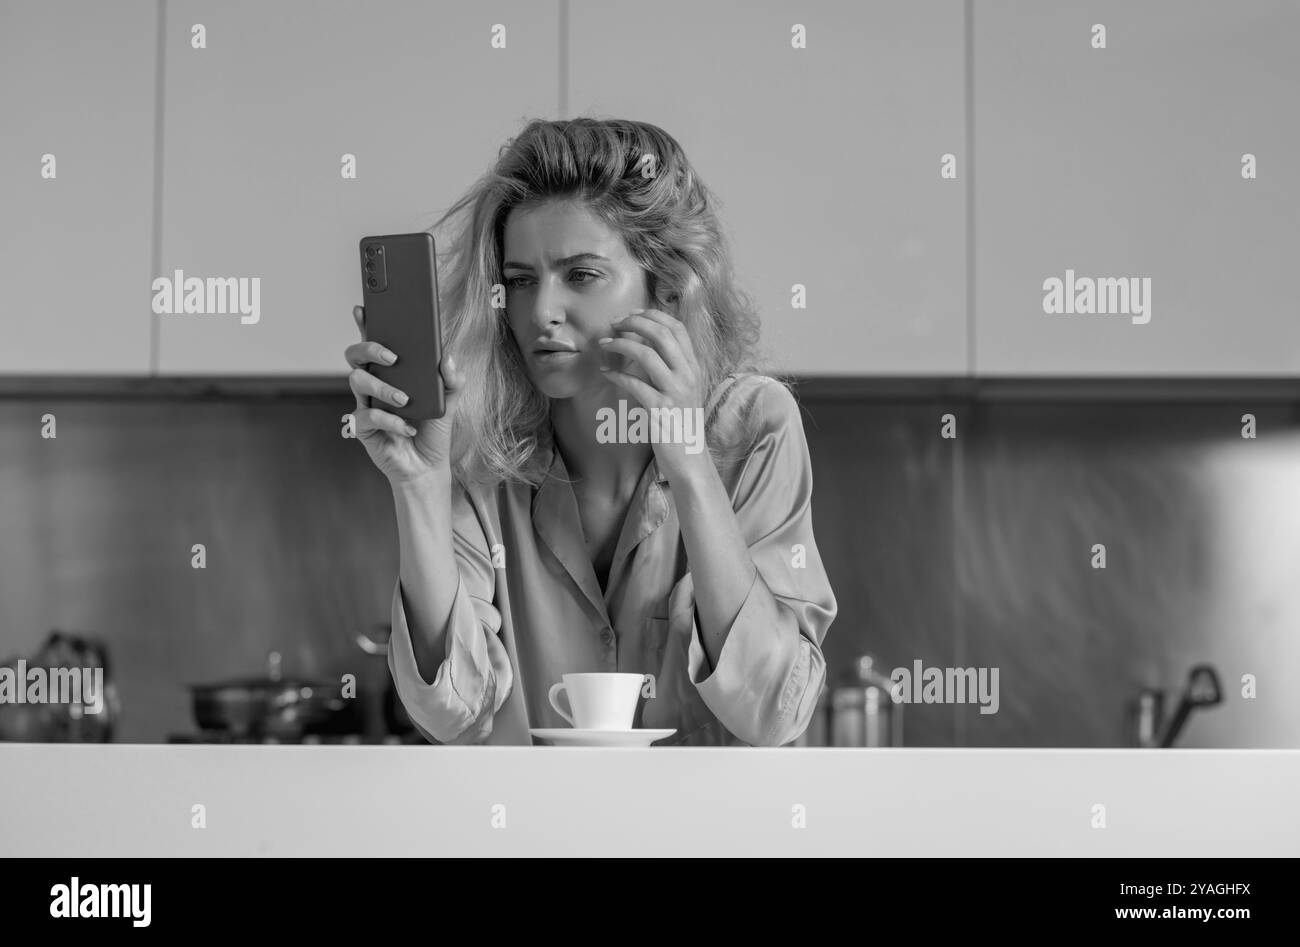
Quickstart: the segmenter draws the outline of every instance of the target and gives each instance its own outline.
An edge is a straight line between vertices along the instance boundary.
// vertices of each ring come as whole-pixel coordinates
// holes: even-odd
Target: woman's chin
[[[540,378],[534,378],[534,387],[542,394],[550,399],[567,399],[572,397],[584,388],[583,379],[576,376],[572,377],[558,378],[551,376],[544,376]]]
[[[584,371],[573,370],[561,372],[534,372],[532,378],[535,388],[542,394],[551,399],[559,399],[570,398],[582,391],[601,387],[606,380],[603,374]]]

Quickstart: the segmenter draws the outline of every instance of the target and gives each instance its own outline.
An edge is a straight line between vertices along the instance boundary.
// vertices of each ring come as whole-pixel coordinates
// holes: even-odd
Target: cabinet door
[[[6,0],[0,8],[0,117],[4,142],[0,152],[0,281],[6,297],[0,317],[0,373],[23,375],[89,374],[144,375],[150,370],[151,324],[150,291],[154,197],[157,6],[152,0],[42,4]],[[53,155],[53,177],[44,177],[50,166],[43,156]]]
[[[771,368],[806,374],[964,374],[967,369],[965,278],[964,15],[961,1],[930,3],[841,1],[801,4],[672,0],[641,7],[577,0],[570,4],[571,112],[576,115],[617,116],[649,121],[673,135],[721,203],[721,217],[731,239],[739,286],[753,296],[761,311]],[[941,179],[941,156],[955,155],[957,179]],[[807,287],[807,309],[792,308],[793,285]],[[791,48],[796,23],[806,28],[807,48]]]
[[[425,230],[474,182],[526,116],[553,116],[557,103],[557,6],[516,1],[485,8],[470,2],[388,2],[368,4],[317,0],[246,1],[216,4],[180,0],[167,4],[165,157],[161,276],[260,279],[259,311],[230,314],[161,315],[161,371],[165,374],[344,374],[343,349],[358,337],[350,309],[361,301],[358,242],[364,235]],[[505,26],[506,48],[492,49],[493,25]],[[356,156],[356,179],[343,178],[343,155]],[[206,48],[194,48],[195,25],[204,26]]]
[[[1299,124],[1294,118],[1300,94],[1300,6],[1288,0],[1101,2],[1083,8],[1025,1],[974,4],[975,251],[975,369],[982,375],[1284,375],[1300,371],[1300,316],[1292,276],[1300,246]],[[1044,313],[1045,280],[1065,278],[1073,270],[1077,297],[1081,280],[1126,278],[1129,291],[1150,279],[1150,299],[1107,299],[1108,314]],[[1249,153],[1258,161],[1256,180],[1242,179],[1242,155]],[[1092,48],[1093,24],[1106,28],[1106,49]]]

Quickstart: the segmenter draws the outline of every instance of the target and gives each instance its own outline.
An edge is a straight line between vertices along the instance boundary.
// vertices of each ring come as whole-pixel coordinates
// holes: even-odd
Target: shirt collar
[[[579,512],[567,469],[559,452],[551,441],[538,452],[547,476],[534,492],[531,511],[535,531],[587,598],[600,617],[607,621],[605,604],[581,534]],[[668,493],[663,486],[669,479],[661,474],[653,456],[634,491],[611,565],[607,594],[634,548],[667,520],[670,512]]]

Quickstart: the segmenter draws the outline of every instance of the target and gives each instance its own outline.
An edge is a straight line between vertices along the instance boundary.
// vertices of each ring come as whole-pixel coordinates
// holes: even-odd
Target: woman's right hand
[[[345,356],[352,369],[348,383],[356,398],[355,431],[374,463],[393,485],[415,479],[435,471],[449,473],[454,407],[466,377],[456,367],[452,358],[445,353],[440,370],[444,385],[446,409],[442,418],[410,422],[378,407],[365,407],[365,397],[370,396],[377,402],[401,406],[406,395],[383,382],[366,369],[371,364],[393,364],[400,353],[393,353],[376,342],[365,340],[364,307],[356,306],[352,311],[363,340],[346,347]]]

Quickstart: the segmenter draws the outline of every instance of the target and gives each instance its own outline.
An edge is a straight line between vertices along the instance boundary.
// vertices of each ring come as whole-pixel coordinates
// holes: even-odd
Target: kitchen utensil
[[[1192,710],[1216,705],[1222,701],[1222,693],[1218,676],[1211,665],[1197,665],[1190,671],[1187,686],[1159,744],[1164,748],[1171,747],[1185,724]]]
[[[562,681],[554,684],[549,690],[548,699],[553,709],[576,729],[623,731],[631,728],[645,678],[644,674],[609,672],[585,672],[562,674]],[[559,705],[558,698],[562,691],[567,697],[572,712],[567,712]]]
[[[332,716],[347,710],[347,702],[342,696],[340,685],[318,681],[281,677],[281,655],[273,650],[268,656],[267,676],[263,678],[245,678],[213,684],[190,685],[194,716],[200,729],[228,731],[237,736],[268,736],[296,739],[307,729],[327,722]]]
[[[530,728],[530,734],[559,746],[628,747],[649,746],[652,742],[663,739],[675,733],[676,728],[662,729],[616,729]]]
[[[58,702],[50,689],[41,703],[0,703],[0,739],[27,742],[111,742],[121,710],[120,698],[110,672],[107,646],[95,637],[67,633],[56,629],[51,632],[38,650],[24,661],[28,676],[33,669],[41,668],[48,685],[52,687],[52,670],[71,669],[79,674],[78,688],[84,688],[87,670],[93,686],[103,689],[95,696],[82,690],[80,701]],[[16,657],[0,663],[15,670],[20,659]],[[16,680],[15,685],[26,688],[29,681]],[[99,706],[97,713],[92,709],[97,697]]]
[[[1142,691],[1136,703],[1134,718],[1136,745],[1141,748],[1153,748],[1159,746],[1164,709],[1164,693],[1158,690],[1150,689]]]
[[[878,747],[903,746],[902,705],[893,699],[891,680],[877,670],[875,657],[864,653],[855,663],[851,682],[835,689],[831,697],[831,745],[839,747]]]

